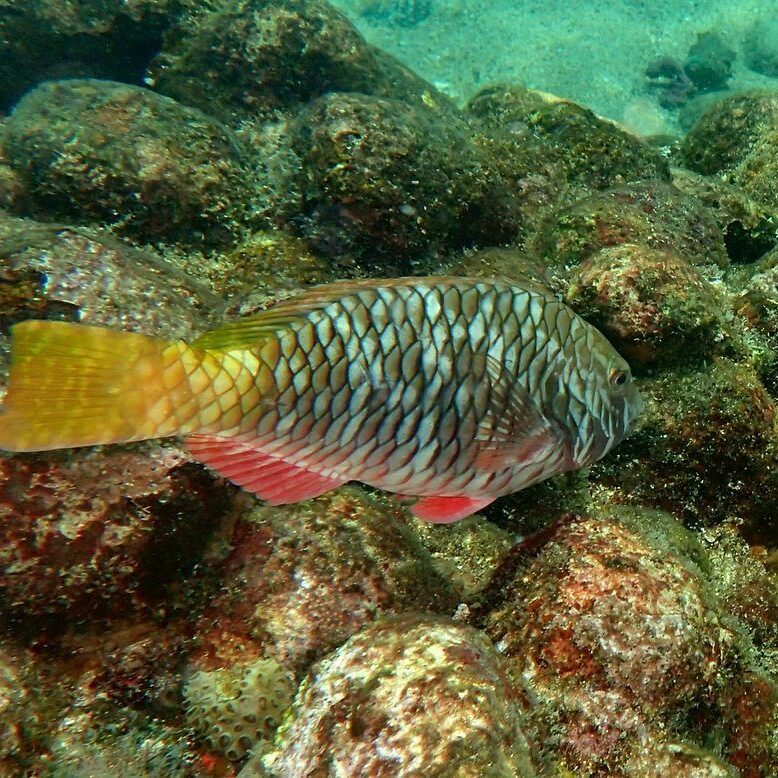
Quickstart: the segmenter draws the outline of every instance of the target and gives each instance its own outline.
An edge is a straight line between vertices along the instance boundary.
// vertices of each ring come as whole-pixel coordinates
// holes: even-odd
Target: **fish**
[[[354,480],[400,496],[419,519],[448,524],[481,510],[496,499],[560,473],[585,467],[603,457],[629,433],[644,407],[628,365],[599,331],[543,287],[517,281],[458,277],[408,277],[337,282],[313,288],[258,314],[228,322],[189,343],[75,323],[29,319],[12,327],[10,380],[0,415],[0,450],[26,452],[183,436],[192,456],[231,481],[275,506],[310,499]]]

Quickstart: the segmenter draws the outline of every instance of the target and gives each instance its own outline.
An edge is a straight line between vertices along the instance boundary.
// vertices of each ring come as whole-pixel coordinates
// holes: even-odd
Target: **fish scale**
[[[546,290],[510,281],[435,277],[346,282],[316,288],[254,317],[229,323],[189,344],[58,322],[26,322],[13,329],[11,381],[0,421],[0,446],[13,450],[32,450],[133,440],[174,434],[185,435],[193,454],[235,482],[277,504],[313,496],[353,479],[418,499],[411,510],[430,521],[451,521],[477,510],[501,495],[516,491],[556,473],[591,464],[625,436],[643,406],[626,365],[602,335]]]

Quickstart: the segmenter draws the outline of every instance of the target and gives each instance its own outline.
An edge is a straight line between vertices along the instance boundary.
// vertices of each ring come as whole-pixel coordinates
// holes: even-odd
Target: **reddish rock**
[[[515,674],[526,681],[536,702],[534,713],[548,727],[568,769],[621,775],[630,756],[649,747],[654,748],[672,736],[672,723],[696,707],[716,700],[732,664],[734,635],[724,624],[702,579],[680,559],[659,549],[635,532],[611,519],[575,518],[559,524],[535,556],[519,568],[506,600],[485,619],[486,631],[511,662]],[[676,730],[675,736],[683,741],[687,733]]]
[[[758,778],[769,775],[778,763],[778,682],[759,672],[748,671],[728,688],[722,710],[726,732],[726,751],[728,759],[738,770],[741,778]]]
[[[115,614],[158,600],[166,585],[187,573],[198,559],[208,538],[231,507],[233,490],[204,470],[180,446],[149,443],[127,447],[97,448],[35,456],[0,457],[0,609],[20,620],[36,616],[76,618],[100,613]]]
[[[596,325],[624,357],[641,365],[666,364],[709,358],[725,338],[725,317],[719,296],[698,270],[675,254],[632,244],[623,244],[616,247],[605,248],[589,257],[573,271],[571,283],[565,296],[568,303],[580,314]]]
[[[357,487],[346,487],[312,500],[281,508],[259,507],[238,521],[231,542],[233,549],[223,570],[224,589],[209,605],[196,630],[202,644],[192,657],[190,669],[212,670],[268,655],[297,675],[381,614],[400,612],[405,609],[451,612],[457,603],[452,586],[435,571],[430,555],[416,539],[406,511],[388,498],[370,496]]]
[[[424,775],[503,775],[530,778],[536,774],[522,710],[524,701],[512,685],[504,660],[478,631],[446,620],[407,616],[370,625],[314,668],[295,699],[290,718],[277,737],[277,749],[260,761],[270,776],[315,775],[407,776]],[[243,774],[251,776],[251,763]]]
[[[0,211],[0,330],[5,334],[10,326],[27,318],[72,320],[92,325],[132,330],[170,339],[190,338],[221,319],[223,301],[201,282],[185,273],[153,250],[129,245],[112,236],[85,229],[10,217]]]

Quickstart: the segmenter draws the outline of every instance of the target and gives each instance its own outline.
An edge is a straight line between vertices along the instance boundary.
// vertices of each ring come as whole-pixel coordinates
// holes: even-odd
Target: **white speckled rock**
[[[290,718],[280,731],[274,752],[251,760],[241,775],[294,776],[520,776],[536,776],[523,724],[522,699],[509,681],[503,660],[482,633],[446,619],[406,616],[372,624],[315,666],[297,696]]]

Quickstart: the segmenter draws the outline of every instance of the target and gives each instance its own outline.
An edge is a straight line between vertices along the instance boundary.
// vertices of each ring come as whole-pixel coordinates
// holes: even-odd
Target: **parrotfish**
[[[233,482],[275,505],[312,498],[354,479],[410,499],[415,516],[434,522],[452,522],[482,509],[498,497],[518,491],[558,473],[591,465],[625,437],[644,407],[627,365],[601,333],[548,291],[531,284],[471,278],[431,277],[341,282],[314,288],[259,314],[227,323],[189,343],[73,323],[33,320],[18,323],[12,330],[10,379],[0,421],[0,448],[12,451],[36,451],[183,435],[193,456]]]

